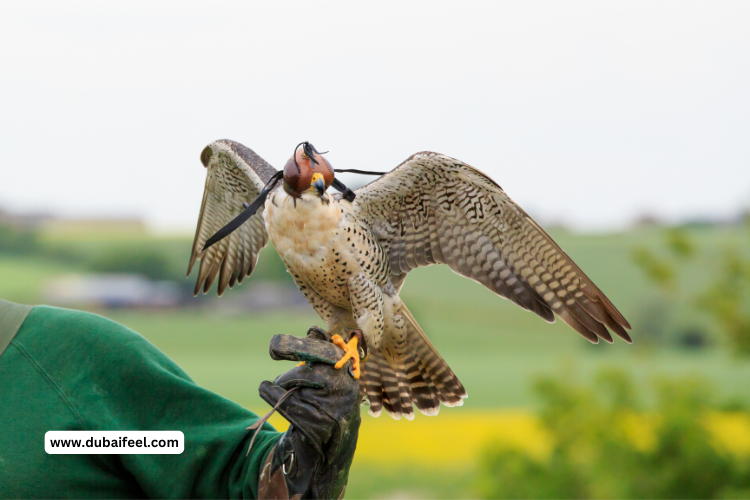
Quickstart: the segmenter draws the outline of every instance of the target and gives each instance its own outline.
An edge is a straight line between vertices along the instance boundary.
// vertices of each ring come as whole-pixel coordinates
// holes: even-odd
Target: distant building
[[[226,294],[219,300],[215,301],[212,306],[225,313],[239,313],[250,311],[286,310],[293,309],[308,310],[310,306],[307,300],[297,287],[290,283],[281,283],[257,280],[251,282],[249,287],[244,290],[236,290]]]
[[[40,228],[43,232],[60,233],[100,233],[104,234],[116,232],[130,234],[147,232],[147,227],[141,219],[132,217],[58,217],[46,212],[15,212],[0,207],[0,225],[10,225],[19,227]]]
[[[45,222],[50,220],[53,218],[50,214],[40,213],[19,213],[7,211],[0,207],[0,225],[7,225],[21,227],[38,227]]]
[[[50,218],[43,221],[40,225],[40,229],[46,234],[52,235],[57,234],[73,235],[80,234],[89,235],[94,234],[103,236],[116,234],[126,238],[147,233],[147,228],[145,224],[141,219],[135,218],[116,218]]]
[[[126,274],[91,274],[89,275],[71,275],[58,278],[51,281],[46,285],[43,291],[43,298],[51,304],[72,307],[131,308],[151,308],[174,307],[180,304],[180,292],[178,286],[172,282],[153,282],[140,275]]]

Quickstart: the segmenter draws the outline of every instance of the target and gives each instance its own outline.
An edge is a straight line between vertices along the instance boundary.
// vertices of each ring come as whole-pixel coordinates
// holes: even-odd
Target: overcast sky
[[[142,216],[155,228],[191,231],[197,218],[205,174],[198,155],[209,141],[227,137],[243,143],[280,169],[298,142],[309,139],[339,168],[391,169],[414,152],[430,149],[462,160],[493,176],[507,193],[541,221],[564,222],[583,229],[617,229],[648,212],[669,220],[728,216],[750,205],[750,2],[549,2],[341,2],[190,3],[186,2],[2,2],[0,15],[0,208],[78,216]]]

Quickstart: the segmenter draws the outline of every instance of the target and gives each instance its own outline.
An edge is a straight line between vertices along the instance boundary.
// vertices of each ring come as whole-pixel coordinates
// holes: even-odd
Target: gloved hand
[[[261,397],[280,412],[290,422],[290,426],[274,449],[269,453],[262,468],[259,483],[259,498],[342,498],[356,446],[360,421],[359,385],[347,366],[337,370],[333,366],[341,356],[341,350],[329,342],[313,338],[300,338],[288,335],[274,335],[270,345],[271,358],[278,360],[306,361],[305,365],[298,366],[278,377],[274,382],[264,381],[259,388]]]

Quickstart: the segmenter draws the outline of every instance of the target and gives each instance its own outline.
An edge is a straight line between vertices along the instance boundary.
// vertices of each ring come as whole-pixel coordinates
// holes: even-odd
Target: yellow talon
[[[360,362],[358,344],[358,340],[356,336],[352,336],[348,344],[344,342],[342,338],[338,335],[334,335],[330,338],[333,343],[344,351],[344,356],[333,366],[337,369],[341,369],[348,360],[352,358],[352,371],[355,379],[360,379]]]

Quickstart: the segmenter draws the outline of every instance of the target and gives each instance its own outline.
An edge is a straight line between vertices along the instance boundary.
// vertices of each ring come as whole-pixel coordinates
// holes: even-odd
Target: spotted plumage
[[[353,329],[361,329],[371,354],[362,367],[361,392],[374,416],[384,409],[396,418],[413,418],[413,406],[429,415],[437,414],[441,402],[448,406],[461,405],[467,391],[428,339],[398,295],[407,274],[416,267],[446,263],[454,272],[483,284],[486,288],[553,323],[556,315],[593,343],[600,338],[613,342],[607,328],[630,343],[629,324],[605,296],[533,219],[511,200],[497,184],[481,172],[453,158],[429,152],[415,154],[392,171],[359,190],[352,202],[310,187],[303,191],[276,188],[268,195],[264,206],[235,232],[201,254],[205,240],[242,210],[242,202],[252,202],[275,171],[252,151],[232,141],[216,141],[204,153],[209,174],[190,264],[202,258],[196,291],[207,291],[218,274],[220,294],[253,271],[258,253],[269,237],[300,290],[325,322],[331,334],[348,335]]]

